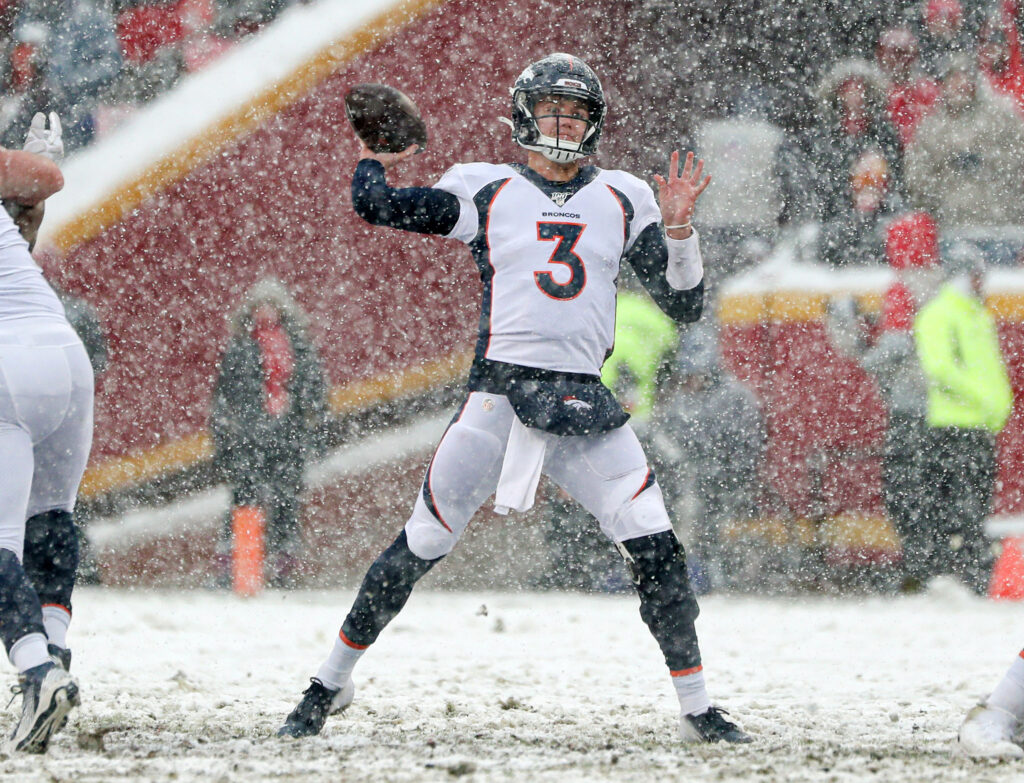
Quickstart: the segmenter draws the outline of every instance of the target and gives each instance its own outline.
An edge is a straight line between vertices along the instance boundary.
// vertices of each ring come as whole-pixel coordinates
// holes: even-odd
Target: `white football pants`
[[[93,374],[87,353],[77,335],[70,326],[51,322],[29,322],[14,328],[8,323],[0,326],[0,547],[14,552],[20,560],[22,556],[26,519],[37,514],[54,510],[72,511],[91,445],[93,421]]]
[[[419,494],[413,512],[405,527],[410,550],[421,559],[434,559],[451,552],[475,512],[496,490],[514,414],[506,396],[473,391],[440,441],[427,472],[424,487]],[[599,435],[556,437],[547,449],[543,471],[597,519],[603,532],[615,543],[672,529],[659,485],[652,480],[643,449],[629,425]]]

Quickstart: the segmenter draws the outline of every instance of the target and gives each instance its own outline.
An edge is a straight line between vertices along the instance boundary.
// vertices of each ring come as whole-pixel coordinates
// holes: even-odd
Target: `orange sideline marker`
[[[993,568],[989,592],[989,596],[993,599],[1002,600],[1024,600],[1024,554],[1022,550],[1024,539],[1013,537],[1003,539],[1003,549]]]
[[[252,596],[258,594],[263,588],[264,552],[264,533],[265,521],[263,511],[256,506],[238,506],[232,510],[232,524],[234,545],[232,563],[233,586],[235,593],[244,596]]]

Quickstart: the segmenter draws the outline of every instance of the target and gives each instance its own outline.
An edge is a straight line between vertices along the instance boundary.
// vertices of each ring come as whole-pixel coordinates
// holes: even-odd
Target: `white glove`
[[[64,147],[62,139],[62,128],[59,117],[56,112],[49,112],[49,130],[46,126],[46,116],[41,112],[37,112],[31,122],[23,149],[25,151],[43,156],[58,164],[62,162],[64,155]]]

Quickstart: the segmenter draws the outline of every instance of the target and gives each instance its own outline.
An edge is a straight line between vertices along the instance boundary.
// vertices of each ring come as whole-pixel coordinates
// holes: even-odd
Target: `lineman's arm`
[[[35,205],[61,190],[64,183],[63,177],[56,163],[43,156],[29,152],[0,148],[0,199],[8,199],[25,206]]]

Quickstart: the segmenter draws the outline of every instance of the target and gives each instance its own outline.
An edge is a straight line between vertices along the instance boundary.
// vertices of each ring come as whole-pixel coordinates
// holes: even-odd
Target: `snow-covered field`
[[[995,683],[1021,645],[1022,606],[975,599],[949,584],[923,595],[897,598],[766,598],[723,596],[705,598],[699,625],[711,694],[758,738],[751,746],[689,748],[677,743],[677,704],[658,652],[638,617],[636,598],[621,595],[418,593],[357,667],[357,700],[347,713],[330,719],[322,736],[298,741],[276,739],[274,733],[330,645],[352,593],[269,592],[252,601],[206,592],[160,593],[87,588],[78,593],[72,641],[84,705],[45,756],[3,759],[0,780],[37,781],[261,781],[265,780],[356,781],[576,781],[609,780],[764,781],[1024,781],[1024,763],[974,763],[954,754],[954,734],[964,712]],[[9,668],[1,685],[15,682]],[[11,705],[3,729],[14,720]]]

